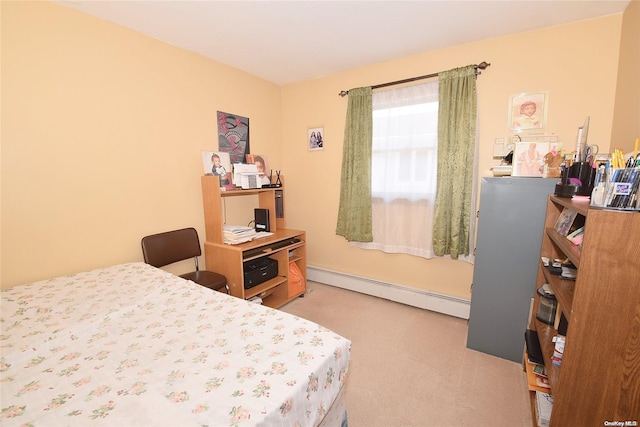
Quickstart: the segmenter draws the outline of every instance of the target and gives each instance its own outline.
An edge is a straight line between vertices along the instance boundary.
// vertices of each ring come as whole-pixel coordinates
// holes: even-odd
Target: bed
[[[0,425],[5,426],[107,425],[112,426],[345,426],[347,422],[343,392],[350,359],[350,341],[313,322],[273,309],[216,292],[143,263],[129,263],[42,281],[5,290],[1,294]]]

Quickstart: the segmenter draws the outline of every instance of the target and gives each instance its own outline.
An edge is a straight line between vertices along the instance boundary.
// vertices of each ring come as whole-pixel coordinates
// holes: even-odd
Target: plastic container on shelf
[[[555,320],[557,305],[557,301],[555,295],[545,291],[541,286],[537,291],[539,298],[539,302],[538,309],[536,315],[536,319],[549,325],[553,325]]]

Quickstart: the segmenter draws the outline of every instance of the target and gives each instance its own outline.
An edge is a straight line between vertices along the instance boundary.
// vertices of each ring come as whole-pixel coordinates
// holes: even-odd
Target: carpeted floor
[[[309,319],[328,328],[352,341],[351,359],[346,388],[349,427],[386,427],[533,426],[524,373],[520,364],[466,348],[467,324],[465,320],[318,283],[309,282],[307,294],[282,307],[283,311]]]

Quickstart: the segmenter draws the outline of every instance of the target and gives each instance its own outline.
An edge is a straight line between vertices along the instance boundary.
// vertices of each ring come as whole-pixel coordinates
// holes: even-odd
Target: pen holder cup
[[[589,162],[576,162],[568,168],[563,171],[561,175],[561,181],[556,185],[555,194],[560,197],[571,197],[574,195],[590,196],[592,192],[597,173],[597,169]]]
[[[640,194],[638,194],[638,189],[640,185],[640,167],[631,168],[607,169],[603,167],[597,173],[596,181],[591,196],[591,206],[609,209],[631,211],[636,211],[640,210]]]

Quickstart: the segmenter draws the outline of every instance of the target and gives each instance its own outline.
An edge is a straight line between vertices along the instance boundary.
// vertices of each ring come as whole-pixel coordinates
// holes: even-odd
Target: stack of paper
[[[256,233],[255,229],[250,227],[234,225],[224,225],[224,243],[229,244],[238,244],[250,241],[255,237]]]

